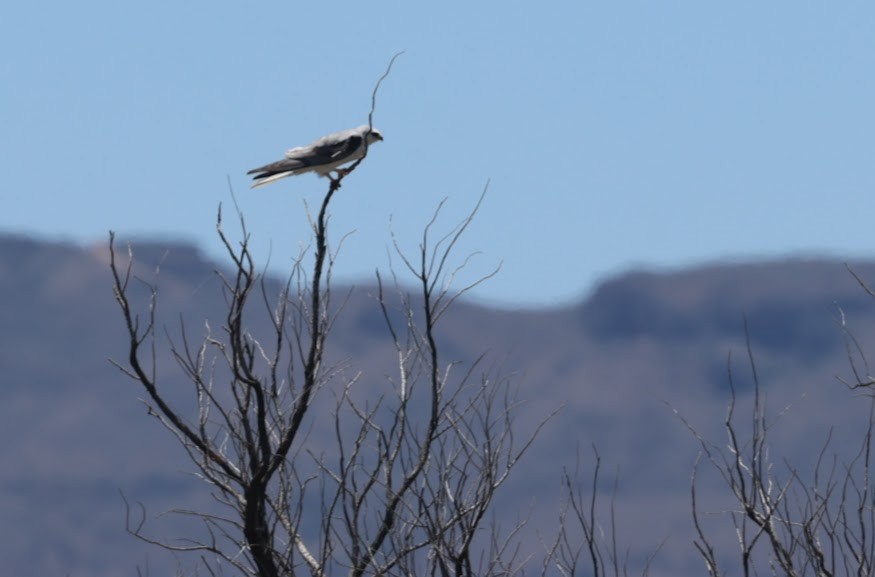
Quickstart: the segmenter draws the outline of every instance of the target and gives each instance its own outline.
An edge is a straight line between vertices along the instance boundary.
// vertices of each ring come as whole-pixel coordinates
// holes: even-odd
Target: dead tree
[[[221,507],[221,512],[184,511],[202,521],[203,536],[187,536],[184,545],[147,535],[145,517],[129,520],[130,533],[172,551],[196,553],[209,574],[228,573],[266,577],[294,575],[421,575],[465,576],[514,573],[515,561],[508,539],[484,526],[493,497],[533,438],[515,439],[513,418],[517,402],[511,382],[481,357],[466,365],[442,358],[438,335],[441,318],[460,296],[493,273],[452,293],[450,285],[459,268],[451,264],[452,252],[480,206],[448,234],[433,240],[438,212],[426,226],[417,252],[409,257],[396,242],[397,253],[419,288],[416,294],[406,294],[396,281],[387,286],[379,276],[378,305],[395,351],[395,374],[388,391],[369,399],[356,394],[357,376],[347,377],[344,368],[327,362],[326,352],[337,312],[331,306],[328,207],[341,182],[333,180],[312,225],[314,251],[311,271],[306,276],[300,259],[278,297],[273,300],[257,267],[242,214],[238,214],[243,239],[235,243],[225,231],[220,208],[216,229],[231,262],[231,274],[218,273],[228,307],[220,332],[211,329],[196,339],[184,325],[168,343],[197,408],[189,413],[169,401],[159,374],[156,348],[166,332],[157,326],[158,285],[135,277],[133,248],[122,254],[109,234],[114,290],[128,336],[128,359],[115,364],[146,391],[148,409],[183,445],[197,473]],[[334,395],[335,447],[330,451],[309,447],[307,431],[315,418],[311,411],[320,395]],[[247,321],[258,307],[266,307],[273,321],[268,335],[254,335]],[[147,303],[133,302],[133,282],[147,283]]]
[[[606,512],[600,502],[600,485],[602,459],[597,449],[593,444],[593,469],[587,484],[582,483],[581,460],[579,455],[577,467],[573,471],[565,470],[561,478],[560,493],[562,499],[555,536],[543,543],[545,552],[540,576],[557,575],[561,577],[575,577],[581,575],[589,575],[593,577],[619,577],[630,575],[629,561],[630,551],[626,548],[621,547],[615,507],[615,499],[618,481],[615,477]],[[641,570],[643,577],[649,575],[651,565],[659,552],[659,547],[647,557]]]
[[[731,369],[729,375],[731,398],[724,425],[727,441],[722,445],[703,438],[688,421],[680,417],[700,443],[701,453],[692,475],[691,496],[693,523],[697,537],[694,543],[711,576],[739,574],[745,575],[776,574],[792,577],[812,575],[822,577],[841,575],[872,576],[875,572],[875,511],[872,494],[872,445],[875,428],[875,397],[862,398],[868,405],[868,418],[860,427],[859,445],[850,453],[833,449],[830,431],[821,447],[815,449],[817,456],[812,471],[805,471],[777,455],[770,444],[770,434],[780,415],[772,415],[768,412],[748,335],[747,355],[753,382],[753,389],[749,413],[739,416],[737,395]],[[705,525],[704,516],[707,510],[697,492],[697,478],[703,462],[719,475],[730,495],[732,506],[715,514],[728,520],[735,536],[736,550],[732,553],[718,546]],[[849,356],[855,350],[848,345]]]

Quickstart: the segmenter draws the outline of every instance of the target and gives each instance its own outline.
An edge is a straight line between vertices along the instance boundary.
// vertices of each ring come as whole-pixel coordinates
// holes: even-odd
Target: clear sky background
[[[309,237],[304,202],[316,207],[327,183],[309,174],[252,191],[245,170],[280,158],[286,149],[367,121],[372,88],[394,53],[405,50],[380,90],[374,123],[386,136],[344,185],[331,210],[334,244],[348,232],[334,270],[340,280],[368,281],[388,264],[390,217],[401,246],[415,251],[421,229],[443,197],[448,202],[437,229],[446,231],[473,206],[488,180],[490,189],[478,216],[459,248],[458,258],[479,250],[470,274],[483,274],[502,262],[501,274],[476,291],[477,298],[504,306],[557,305],[585,295],[600,278],[634,266],[675,267],[716,259],[760,258],[790,254],[825,254],[847,258],[873,255],[875,233],[875,2],[769,1],[438,2],[151,2],[13,0],[0,7],[0,166],[4,178],[0,230],[83,243],[104,242],[108,228],[122,235],[192,240],[213,257],[221,254],[214,227],[217,204],[231,205],[228,179],[245,215],[259,259],[284,270]]]

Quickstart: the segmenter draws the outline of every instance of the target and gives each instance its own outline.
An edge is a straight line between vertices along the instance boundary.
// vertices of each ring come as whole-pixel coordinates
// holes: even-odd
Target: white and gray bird
[[[315,171],[320,177],[329,176],[332,171],[343,174],[343,170],[338,167],[361,159],[365,153],[367,138],[367,146],[383,139],[382,134],[376,129],[365,125],[355,128],[329,134],[306,146],[296,147],[287,151],[284,159],[250,170],[246,174],[254,174],[252,189],[289,176]]]

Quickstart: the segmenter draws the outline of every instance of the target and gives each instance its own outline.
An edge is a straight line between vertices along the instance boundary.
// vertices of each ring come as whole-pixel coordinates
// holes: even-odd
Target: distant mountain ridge
[[[671,273],[632,271],[605,280],[582,302],[552,309],[500,310],[462,302],[443,319],[439,331],[444,359],[470,359],[485,350],[516,376],[525,405],[518,424],[525,430],[557,406],[565,407],[546,428],[504,492],[499,510],[513,518],[525,515],[536,499],[531,524],[555,525],[556,491],[562,466],[573,467],[579,450],[583,464],[590,464],[588,446],[594,442],[611,470],[621,471],[617,505],[621,536],[641,556],[668,538],[652,568],[651,575],[697,574],[702,567],[691,545],[688,497],[690,467],[696,455],[695,443],[662,401],[666,401],[718,439],[727,396],[729,354],[741,391],[750,380],[745,357],[744,316],[762,381],[776,405],[799,404],[788,420],[787,452],[803,459],[823,440],[824,427],[834,424],[837,443],[857,433],[848,420],[856,402],[835,380],[836,375],[848,376],[847,356],[837,320],[842,310],[865,350],[875,350],[875,304],[840,261],[792,259],[746,264],[708,264]],[[0,553],[9,574],[59,574],[101,576],[130,574],[148,557],[153,574],[161,574],[165,557],[123,534],[124,513],[117,489],[155,512],[207,499],[197,483],[180,472],[190,470],[176,445],[135,400],[143,394],[107,361],[126,356],[123,326],[111,289],[106,246],[83,247],[0,234],[0,363],[4,380],[0,392],[0,419],[9,442],[0,445],[0,526],[10,538],[0,542]],[[226,265],[208,260],[196,247],[178,242],[138,241],[133,243],[138,275],[151,280],[159,263],[159,311],[172,334],[182,314],[189,329],[199,335],[205,318],[220,326],[224,302],[215,272]],[[328,345],[333,358],[346,358],[374,382],[385,378],[392,348],[370,284],[352,289]],[[859,276],[875,282],[875,260],[849,263]],[[158,363],[171,376],[176,366],[164,356]],[[348,287],[335,287],[335,295],[347,295]],[[265,328],[256,313],[254,331]],[[270,290],[278,290],[279,280],[269,279]]]
[[[841,342],[835,339],[834,325],[824,322],[824,315],[836,315],[839,307],[852,319],[871,313],[871,301],[849,273],[845,264],[838,260],[793,260],[747,264],[712,264],[672,274],[632,272],[602,283],[591,297],[581,305],[585,330],[595,338],[622,339],[650,336],[670,341],[725,337],[738,334],[744,315],[757,327],[750,334],[756,347],[795,348],[801,354],[825,355]],[[859,276],[875,278],[875,264],[859,262],[848,264]]]

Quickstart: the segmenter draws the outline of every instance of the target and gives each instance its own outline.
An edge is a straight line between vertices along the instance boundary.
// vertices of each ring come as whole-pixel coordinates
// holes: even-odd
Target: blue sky
[[[154,1],[137,3],[8,1],[0,10],[0,164],[4,177],[0,230],[86,243],[103,242],[108,228],[126,236],[155,236],[194,241],[212,256],[220,253],[214,228],[217,203],[230,206],[229,178],[261,257],[280,271],[306,246],[308,232],[304,201],[315,207],[327,185],[310,174],[251,191],[245,172],[323,134],[366,122],[372,87],[394,53],[405,50],[380,91],[375,121],[386,137],[346,182],[330,213],[335,244],[348,233],[336,262],[336,279],[367,281],[388,265],[389,219],[402,246],[415,251],[421,230],[440,200],[449,199],[439,226],[446,231],[471,208],[489,179],[489,193],[457,256],[479,251],[470,268],[472,278],[502,263],[501,273],[475,292],[478,299],[507,306],[551,305],[581,297],[601,278],[633,266],[674,267],[715,259],[762,258],[787,254],[872,255],[875,198],[875,2],[788,1],[718,3],[697,1],[348,3]]]

